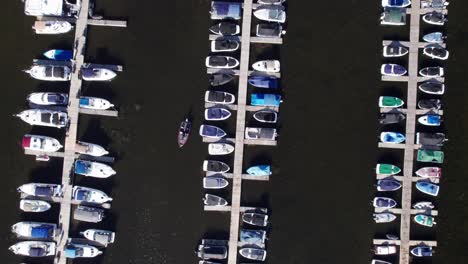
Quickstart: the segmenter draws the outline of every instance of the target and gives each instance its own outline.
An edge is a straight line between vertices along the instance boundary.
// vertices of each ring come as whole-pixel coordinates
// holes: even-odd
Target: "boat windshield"
[[[32,257],[40,257],[45,255],[46,253],[45,249],[41,247],[39,247],[35,246],[37,247],[32,247],[30,248],[28,253],[29,253],[28,255]]]

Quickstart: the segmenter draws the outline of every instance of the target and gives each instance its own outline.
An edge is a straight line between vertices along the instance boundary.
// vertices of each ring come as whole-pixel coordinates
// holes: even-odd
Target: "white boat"
[[[253,118],[259,122],[266,123],[276,123],[277,121],[277,116],[278,118],[277,112],[270,110],[260,110],[262,111],[255,112],[253,116]]]
[[[258,248],[243,248],[239,250],[240,255],[247,259],[260,261],[264,261],[266,258],[266,254],[267,254],[266,250]]]
[[[277,60],[262,60],[264,61],[259,61],[254,63],[252,66],[253,69],[257,71],[263,72],[276,73],[280,72],[280,62]]]
[[[41,92],[40,92],[36,93],[32,93],[28,95],[27,100],[30,103],[37,105],[67,105],[68,103],[68,95],[64,93]]]
[[[409,53],[409,49],[405,47],[401,46],[388,45],[383,47],[383,56],[386,57],[401,57]]]
[[[210,143],[208,146],[208,151],[209,155],[226,155],[232,153],[234,150],[234,146],[231,145],[226,143]]]
[[[268,225],[268,215],[263,213],[262,213],[247,212],[242,215],[242,221],[251,225],[264,227]]]
[[[218,38],[220,39],[218,39],[211,41],[211,52],[230,52],[235,51],[239,48],[240,44],[239,41],[230,39]]]
[[[427,34],[423,36],[423,40],[426,42],[431,43],[436,43],[440,44],[444,42],[445,37],[442,32],[433,32],[428,34]]]
[[[30,67],[30,69],[24,71],[27,73],[32,77],[39,80],[48,81],[69,81],[71,78],[71,68],[67,66],[49,65],[34,65]]]
[[[371,261],[371,264],[391,264],[393,263],[385,261],[374,259]]]
[[[447,60],[449,56],[449,52],[445,49],[441,47],[431,46],[429,47],[425,47],[423,50],[423,54],[431,58],[441,60]]]
[[[435,11],[423,15],[423,18],[422,16],[423,21],[429,24],[442,26],[447,20],[447,19],[443,13]]]
[[[62,34],[67,33],[73,29],[73,27],[70,22],[64,21],[55,20],[51,20],[49,21],[36,21],[32,27],[36,34],[49,34],[47,35]]]
[[[107,195],[107,194],[102,191],[95,189],[86,187],[78,186],[74,186],[72,190],[72,200],[89,203],[101,204],[112,201],[113,199]]]
[[[220,121],[228,119],[231,115],[231,112],[228,110],[224,108],[218,107],[213,107],[205,109],[204,116],[206,120],[211,121]]]
[[[286,1],[287,0],[258,0],[257,3],[263,5],[280,5]]]
[[[27,195],[41,197],[58,197],[62,196],[63,192],[62,190],[62,186],[57,184],[39,183],[27,183],[29,184],[24,184],[17,188],[17,191],[23,193]]]
[[[222,138],[226,136],[226,132],[220,128],[215,126],[207,125],[201,125],[199,131],[200,136],[209,138],[218,139]]]
[[[26,110],[16,115],[25,122],[31,125],[43,126],[61,128],[67,126],[68,122],[68,117],[67,113],[63,112],[43,109],[29,109],[31,110]]]
[[[388,255],[395,254],[397,251],[397,249],[395,245],[377,245],[373,247],[375,248],[374,249],[375,255]]]
[[[65,257],[68,258],[74,259],[75,258],[93,258],[103,253],[96,247],[84,244],[78,244],[72,243],[74,244],[70,244],[66,245],[65,250]]]
[[[211,206],[225,206],[228,204],[227,200],[219,196],[210,194],[205,194],[205,196],[203,199],[204,205]]]
[[[115,232],[110,231],[106,230],[94,229],[88,229],[79,233],[84,236],[86,239],[97,242],[105,246],[109,244],[114,243],[115,239]]]
[[[31,257],[42,257],[51,256],[55,255],[56,251],[56,243],[54,242],[38,241],[23,241],[15,244],[9,247],[9,250],[15,254],[18,255],[26,256]]]
[[[411,1],[409,0],[382,0],[381,4],[383,8],[384,7],[401,8],[407,7],[411,5]]]
[[[82,160],[76,160],[75,165],[75,173],[78,174],[91,177],[102,178],[107,178],[117,173],[116,172],[116,171],[112,169],[112,167],[106,164],[98,162]]]
[[[224,173],[229,171],[230,169],[229,165],[223,162],[214,160],[204,160],[202,167],[204,172],[209,172]]]
[[[19,222],[15,224],[11,227],[11,231],[19,238],[26,239],[36,239],[40,240],[45,239],[54,239],[57,234],[57,225],[52,223],[36,222],[29,222],[25,221],[23,222]]]
[[[225,105],[229,104],[233,104],[235,100],[235,96],[233,94],[225,92],[217,91],[206,91],[205,94],[205,102],[210,103],[221,104],[225,104]]]
[[[82,69],[81,70],[81,75],[83,80],[88,81],[109,81],[116,77],[117,75],[115,72],[109,69],[103,68],[84,68]]]
[[[111,102],[105,99],[95,97],[91,97],[81,96],[79,102],[80,109],[81,108],[91,109],[98,110],[106,110],[114,106]]]
[[[55,152],[62,148],[63,147],[57,139],[50,137],[38,135],[36,135],[27,134],[23,136],[22,142],[22,146],[24,149],[45,152]]]
[[[434,209],[435,207],[435,206],[432,202],[424,201],[422,202],[418,202],[412,205],[414,206],[411,206],[415,209]]]
[[[248,139],[254,139],[275,140],[278,135],[275,128],[266,128],[250,127],[246,127],[245,132],[245,138]]]
[[[388,223],[393,221],[397,218],[394,214],[390,213],[375,213],[377,214],[373,214],[373,218],[376,223]]]
[[[24,13],[29,16],[64,16],[63,5],[64,1],[62,0],[27,0],[23,1],[25,5],[24,8]]]
[[[228,56],[207,56],[206,60],[205,61],[206,67],[210,68],[223,69],[231,69],[236,67],[239,65],[239,61],[236,59],[232,57]]]
[[[96,144],[85,142],[79,141],[76,143],[75,150],[76,152],[82,154],[93,156],[99,156],[108,155],[106,154],[110,153],[101,146]]]
[[[21,199],[20,202],[20,209],[25,212],[44,212],[50,209],[51,207],[50,203],[46,201],[29,199]]]
[[[203,178],[203,188],[208,189],[221,189],[225,188],[229,184],[227,180],[224,177],[220,176],[208,176]]]
[[[286,21],[286,13],[284,9],[284,6],[280,5],[262,5],[255,9],[253,13],[255,17],[261,20],[265,21],[283,23]]]
[[[420,75],[426,77],[443,77],[444,75],[444,68],[440,67],[428,67],[421,69],[419,72]]]

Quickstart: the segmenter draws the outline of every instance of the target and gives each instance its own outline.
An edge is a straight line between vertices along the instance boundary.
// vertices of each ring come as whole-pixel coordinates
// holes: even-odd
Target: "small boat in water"
[[[222,260],[227,258],[228,251],[226,246],[218,245],[203,245],[203,244],[198,246],[197,255],[200,258],[205,260],[210,259],[217,259]]]
[[[235,51],[239,48],[240,44],[238,40],[225,39],[219,38],[221,39],[218,39],[211,41],[211,52],[230,52]]]
[[[385,113],[381,114],[379,119],[379,123],[384,125],[391,124],[395,124],[399,123],[404,120],[405,120],[406,116],[402,113]]]
[[[43,212],[47,211],[51,208],[51,204],[49,202],[40,200],[26,199],[22,199],[21,198],[19,207],[22,211],[27,212]]]
[[[36,93],[32,93],[28,95],[27,100],[31,104],[48,106],[53,105],[67,105],[68,103],[68,94],[62,93],[43,92],[40,92]]]
[[[236,24],[236,23],[224,21],[210,27],[209,30],[213,33],[219,35],[225,36],[229,36],[236,35],[240,33],[240,26]]]
[[[261,60],[263,61],[258,61],[253,64],[252,63],[252,68],[257,71],[271,73],[276,73],[280,72],[280,62],[277,60]]]
[[[62,189],[62,185],[55,184],[41,183],[27,183],[29,184],[24,184],[17,188],[17,191],[25,194],[30,196],[45,197],[58,197],[62,196],[63,192]]]
[[[246,170],[247,174],[254,176],[267,176],[272,174],[270,165],[258,165],[250,167]]]
[[[419,74],[424,77],[434,77],[432,78],[443,77],[444,75],[444,68],[440,67],[436,66],[438,67],[428,67],[424,68],[419,71]]]
[[[210,160],[205,160],[203,163],[203,171],[209,172],[222,173],[228,172],[230,169],[230,167],[225,163],[220,161]]]
[[[251,105],[256,106],[279,106],[282,101],[280,95],[272,94],[264,94],[254,93],[252,94],[251,95]]]
[[[449,52],[445,49],[441,47],[427,47],[423,49],[423,54],[431,58],[441,60],[447,60],[449,56]]]
[[[75,161],[75,166],[74,170],[76,174],[78,174],[90,177],[101,178],[107,178],[117,173],[116,172],[116,171],[112,169],[112,167],[106,164],[98,162],[82,160],[80,160],[79,159]]]
[[[422,214],[418,214],[414,216],[414,218],[415,222],[423,226],[429,227],[433,227],[436,223],[434,220],[434,217]]]
[[[73,219],[75,220],[92,223],[97,223],[102,221],[104,217],[104,209],[101,208],[91,207],[79,205],[80,206],[77,206],[73,212]]]
[[[109,81],[115,78],[117,75],[115,72],[109,69],[103,68],[82,68],[81,71],[81,76],[83,80],[88,81]]]
[[[388,223],[393,221],[397,218],[394,214],[390,213],[375,213],[374,215],[373,213],[373,218],[376,223]]]
[[[416,133],[416,144],[419,144],[427,146],[443,146],[443,143],[447,140],[444,133],[425,133],[420,132]]]
[[[379,101],[378,103],[379,107],[393,108],[397,108],[403,106],[404,102],[403,100],[397,97],[385,96],[381,96],[379,97]]]
[[[253,86],[260,88],[275,89],[277,89],[279,85],[279,80],[277,77],[271,76],[250,76],[248,79],[248,83],[252,85]]]
[[[44,257],[51,256],[55,255],[56,251],[56,243],[54,242],[38,241],[23,241],[15,244],[9,247],[9,250],[15,254],[30,257]]]
[[[377,180],[377,191],[394,191],[399,189],[403,186],[402,185],[399,181],[395,180],[387,179]]]
[[[413,256],[420,257],[429,257],[433,255],[433,252],[432,247],[428,246],[417,246],[410,251]]]
[[[205,194],[205,195],[204,199],[203,197],[204,205],[211,206],[225,206],[229,203],[225,199],[219,196],[214,195],[210,194]]]
[[[373,203],[372,203],[375,208],[382,208],[386,209],[393,208],[397,205],[396,201],[390,198],[384,197],[376,197],[373,199]]]
[[[91,241],[97,242],[102,245],[106,246],[109,244],[114,243],[115,239],[115,232],[110,231],[106,230],[96,229],[88,229],[84,231],[79,233],[82,235],[87,239]]]
[[[81,96],[79,100],[79,104],[80,108],[92,109],[97,110],[106,110],[114,106],[111,102],[105,99],[95,97],[91,97]]]
[[[31,125],[42,126],[61,128],[67,126],[68,122],[68,117],[67,113],[59,111],[48,110],[44,109],[29,109],[22,112],[16,115],[25,122]]]
[[[438,167],[424,167],[419,169],[415,172],[417,176],[424,178],[438,178],[442,177],[442,168]]]
[[[384,10],[380,18],[381,22],[379,22],[383,25],[402,26],[406,24],[406,10],[403,8],[398,8],[386,7],[388,8],[384,8]]]
[[[29,69],[23,71],[27,73],[32,77],[38,80],[49,81],[69,81],[71,78],[71,68],[67,66],[51,65],[34,65],[29,68]]]
[[[371,264],[391,264],[393,263],[385,261],[373,259],[371,262]]]
[[[409,0],[382,0],[381,4],[383,8],[384,7],[388,7],[401,8],[407,7],[411,5],[411,1]]]
[[[283,29],[281,24],[277,23],[261,23],[256,25],[256,36],[260,37],[271,38],[279,38],[287,32],[283,30]]]
[[[278,135],[275,128],[264,128],[250,127],[246,127],[245,132],[245,138],[248,139],[256,139],[271,140],[275,140],[275,139]]]
[[[436,25],[444,25],[444,24],[447,20],[447,19],[443,13],[435,11],[423,15],[423,18],[422,16],[423,21],[429,24]]]
[[[65,257],[73,259],[78,258],[93,258],[103,253],[102,252],[96,247],[90,245],[84,244],[79,244],[73,243],[71,244],[67,244],[65,247]]]
[[[264,227],[268,225],[268,216],[267,214],[259,213],[247,212],[242,215],[242,221],[251,225],[257,226]]]
[[[418,104],[418,108],[428,110],[440,110],[442,107],[442,103],[440,99],[423,99],[419,101],[418,100],[417,106]]]
[[[424,115],[420,117],[419,116],[418,121],[419,123],[428,126],[440,126],[441,122],[442,121],[441,116],[437,115]]]
[[[220,121],[228,119],[231,115],[231,112],[228,110],[224,108],[218,107],[213,107],[205,109],[204,115],[206,120],[211,121]]]
[[[384,143],[398,144],[404,142],[406,138],[405,137],[403,134],[394,132],[381,132],[380,136],[380,140]]]
[[[419,149],[417,153],[417,161],[422,162],[428,162],[439,163],[443,163],[444,157],[444,152],[440,151],[425,149]]]
[[[401,169],[395,165],[389,164],[378,163],[376,166],[376,174],[378,175],[382,175],[389,176],[397,174],[401,172]]]
[[[102,146],[95,144],[86,142],[78,141],[75,146],[75,151],[80,154],[83,154],[97,157],[107,155],[109,152],[102,147]]]
[[[258,0],[257,3],[263,5],[280,5],[286,1],[287,0]]]
[[[206,67],[210,68],[225,69],[231,69],[236,67],[239,65],[239,61],[236,59],[232,57],[228,56],[208,56],[205,61]]]
[[[286,14],[284,6],[280,5],[270,5],[266,4],[268,5],[262,5],[255,9],[254,10],[253,15],[260,20],[271,22],[284,23],[286,20]]]
[[[65,21],[54,20],[50,20],[48,21],[35,21],[34,25],[32,27],[36,34],[47,34],[51,35],[58,34],[63,34],[68,32],[72,30],[73,26],[69,22]]]
[[[445,37],[442,32],[432,32],[434,33],[430,33],[423,36],[423,40],[426,42],[431,43],[436,43],[440,44],[444,42]]]
[[[220,176],[208,176],[203,178],[203,188],[208,189],[222,189],[228,186],[229,183],[228,182],[224,177]]]
[[[226,135],[225,131],[218,127],[209,125],[201,125],[199,131],[200,136],[210,138],[219,139],[225,137]]]
[[[239,250],[240,255],[243,257],[247,259],[259,261],[264,261],[266,258],[266,254],[267,254],[266,250],[258,248],[243,248]]]
[[[86,187],[78,186],[73,186],[72,193],[72,200],[80,202],[92,203],[97,204],[101,204],[112,201],[113,199],[107,195],[107,194],[102,191],[95,189]]]
[[[55,152],[62,148],[63,147],[57,139],[50,137],[38,135],[36,135],[27,134],[23,136],[22,142],[22,146],[24,149],[45,152]]]
[[[418,87],[422,92],[429,94],[433,94],[440,95],[444,94],[445,87],[444,83],[434,80],[435,81],[430,80],[432,81],[427,81],[420,84]]]
[[[19,222],[15,224],[11,227],[11,231],[19,238],[26,239],[32,239],[43,240],[54,239],[57,234],[57,226],[56,224],[40,222],[28,222]]]
[[[375,246],[374,247],[374,251],[375,255],[391,255],[396,253],[397,251],[397,247],[394,245],[377,245]]]
[[[235,100],[235,96],[233,94],[225,92],[217,91],[206,91],[205,94],[205,102],[209,103],[222,104],[233,104]]]
[[[234,2],[212,1],[211,4],[210,17],[212,20],[216,20],[229,19],[237,20],[241,19],[242,11],[242,3]]]
[[[184,121],[182,121],[179,127],[177,140],[180,148],[184,146],[188,140],[190,134],[191,128],[191,123],[187,117]]]
[[[383,47],[383,56],[386,57],[401,57],[407,54],[408,54],[409,50],[408,48],[402,46],[388,45]]]
[[[266,236],[266,231],[262,230],[257,230],[247,229],[241,228],[239,236],[241,244],[242,243],[250,245],[260,245],[260,246],[265,244]]]
[[[47,58],[53,60],[64,61],[71,60],[73,56],[73,51],[71,50],[54,49],[44,52],[43,55]]]
[[[223,85],[228,83],[234,79],[234,76],[229,74],[221,73],[213,73],[215,74],[211,74],[209,78],[210,85],[214,86],[218,86]]]
[[[255,112],[253,116],[255,120],[259,121],[257,122],[268,123],[276,123],[277,121],[277,112],[269,110],[260,110],[262,111]]]
[[[234,150],[234,146],[231,145],[226,143],[212,143],[208,144],[208,151],[209,155],[226,155],[232,153]]]
[[[433,196],[437,196],[440,188],[439,187],[438,185],[428,182],[417,182],[416,184],[416,188],[420,191],[426,194]]]
[[[413,204],[413,208],[416,209],[434,209],[435,207],[433,203],[432,202],[422,201],[424,202],[420,202]]]
[[[402,76],[406,74],[407,72],[406,68],[400,65],[396,64],[382,64],[381,69],[381,74],[387,76]]]
[[[449,2],[445,0],[421,0],[421,8],[446,8],[449,4]]]

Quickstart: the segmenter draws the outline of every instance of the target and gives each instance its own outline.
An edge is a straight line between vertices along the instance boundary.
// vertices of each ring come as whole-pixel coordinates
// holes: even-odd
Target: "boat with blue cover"
[[[442,121],[441,116],[437,115],[424,115],[418,118],[418,122],[424,125],[429,126],[440,126],[441,122]]]
[[[390,179],[381,179],[383,180],[378,180],[377,185],[377,190],[380,191],[394,191],[399,189],[403,186],[402,185],[399,181]]]
[[[107,178],[117,173],[112,168],[112,167],[106,164],[98,162],[82,160],[76,160],[75,163],[75,173],[78,174],[91,177],[102,178]]]
[[[211,4],[211,8],[210,12],[211,16],[211,19],[215,20],[230,19],[237,20],[241,19],[242,4],[240,3],[234,2],[212,1]]]
[[[381,2],[382,7],[388,7],[403,8],[408,6],[411,5],[411,1],[409,0],[382,0],[382,4]]]
[[[225,131],[218,127],[209,125],[201,125],[199,131],[200,136],[210,138],[218,139],[223,137],[227,135],[226,134]]]
[[[397,205],[396,201],[390,198],[384,197],[375,197],[372,203],[375,208],[382,208],[386,209],[393,208]]]
[[[265,244],[266,236],[266,231],[262,230],[242,229],[240,231],[240,241],[244,243],[248,243],[249,245],[254,244],[261,245]]]
[[[265,94],[253,93],[251,96],[251,105],[256,106],[279,106],[282,101],[280,95],[272,94]]]
[[[29,239],[35,239],[39,240],[46,239],[44,240],[54,239],[57,234],[57,224],[41,222],[29,222],[25,221],[23,222],[19,222],[15,224],[11,227],[11,231],[16,234],[18,238]]]
[[[433,252],[432,247],[428,246],[419,246],[412,249],[411,248],[411,253],[413,256],[420,257],[429,257],[433,255]]]
[[[382,132],[380,136],[380,140],[384,143],[398,144],[403,142],[405,141],[405,137],[403,134],[394,132]]]
[[[279,80],[277,77],[271,76],[250,76],[247,82],[253,86],[260,88],[269,88],[274,89],[278,88],[279,84]]]
[[[381,74],[387,76],[402,76],[406,74],[407,72],[406,68],[400,65],[396,64],[382,64],[381,69]]]
[[[444,34],[441,32],[434,32],[427,34],[423,36],[423,40],[426,42],[431,43],[443,43],[443,42],[446,37],[442,35]]]
[[[53,60],[57,60],[62,61],[71,60],[73,56],[73,51],[71,50],[54,49],[44,52],[43,55],[47,58]]]
[[[425,149],[419,149],[417,153],[417,161],[422,162],[428,162],[439,163],[443,163],[444,157],[444,152],[440,151]]]
[[[41,183],[27,183],[29,184],[24,184],[17,188],[17,191],[23,193],[27,195],[41,197],[58,197],[62,196],[63,191],[62,189],[62,185],[57,184]]]
[[[256,165],[258,166],[253,166],[247,169],[247,174],[254,176],[267,176],[272,174],[270,165]]]
[[[206,120],[211,121],[220,121],[228,119],[231,115],[231,112],[228,110],[224,108],[220,107],[212,107],[205,109],[204,115]]]
[[[78,258],[93,258],[103,253],[102,252],[96,247],[90,245],[84,244],[80,244],[72,243],[65,246],[65,257],[73,259]]]
[[[438,185],[428,182],[417,182],[416,184],[416,188],[420,191],[426,194],[433,196],[437,196],[440,188],[439,187]]]

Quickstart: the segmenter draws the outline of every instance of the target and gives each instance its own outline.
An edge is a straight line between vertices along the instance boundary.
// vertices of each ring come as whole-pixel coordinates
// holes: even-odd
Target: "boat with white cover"
[[[442,26],[443,25],[444,25],[447,20],[447,19],[443,13],[435,11],[423,15],[423,18],[422,16],[423,21],[429,24]]]
[[[23,193],[27,195],[41,197],[58,197],[62,196],[62,185],[55,184],[41,183],[27,183],[29,184],[24,184],[17,188],[17,191]]]
[[[211,41],[211,52],[230,52],[235,51],[239,48],[240,44],[240,42],[236,40],[219,38],[220,39],[218,39]]]
[[[27,134],[23,136],[22,142],[22,146],[24,149],[45,152],[55,152],[57,151],[63,147],[57,139],[50,137],[38,135],[36,135]]]
[[[373,199],[373,203],[372,203],[375,208],[382,208],[386,209],[393,208],[397,205],[396,201],[390,198],[386,197],[376,197]]]
[[[229,183],[228,182],[224,177],[220,176],[208,176],[203,178],[203,188],[208,189],[222,189],[228,186]]]
[[[23,71],[27,73],[32,77],[39,80],[48,81],[69,81],[71,78],[71,68],[67,66],[51,65],[34,65],[29,68],[29,69]]]
[[[28,95],[27,100],[30,103],[37,105],[67,105],[68,103],[68,94],[63,93],[43,92],[38,92],[36,93],[32,93]]]
[[[22,211],[27,212],[44,212],[50,209],[51,208],[51,204],[49,202],[40,200],[26,199],[22,199],[20,200],[20,204],[19,206]]]
[[[235,100],[235,96],[233,94],[225,92],[217,91],[206,91],[205,94],[205,102],[210,103],[221,104],[225,104],[225,105],[229,104],[233,104]]]
[[[418,122],[424,125],[429,126],[440,126],[441,122],[442,121],[441,116],[437,115],[424,115],[418,118]]]
[[[411,5],[411,1],[409,0],[382,0],[381,4],[383,8],[384,7],[388,7],[401,8],[407,7]]]
[[[425,47],[423,50],[423,54],[431,58],[441,60],[447,60],[449,56],[449,52],[445,49],[441,47],[432,46],[430,47]]]
[[[210,259],[217,259],[221,260],[227,258],[228,251],[226,246],[220,245],[206,245],[202,244],[198,246],[198,249],[196,253],[198,257],[205,260]]]
[[[18,255],[26,256],[31,257],[44,257],[51,256],[55,255],[56,251],[56,243],[54,242],[38,241],[23,241],[15,244],[9,247],[9,250],[15,254]]]
[[[220,128],[215,126],[207,125],[201,125],[199,131],[200,136],[209,138],[218,139],[222,138],[226,136],[226,132]]]
[[[204,115],[206,120],[211,121],[220,121],[228,119],[231,115],[231,112],[228,110],[224,108],[220,107],[213,107],[205,109]]]
[[[52,20],[48,20],[50,21],[35,21],[34,25],[32,27],[36,34],[45,34],[49,35],[62,34],[67,33],[73,29],[73,27],[71,23],[66,21]]]
[[[427,34],[423,36],[423,40],[426,42],[431,43],[436,43],[440,44],[444,42],[445,37],[442,32],[433,32],[428,34]]]
[[[435,207],[433,203],[432,202],[424,201],[422,202],[420,202],[413,204],[413,208],[416,209],[434,209]]]
[[[263,61],[258,61],[253,64],[252,63],[252,68],[257,71],[264,72],[272,73],[276,73],[280,72],[280,62],[277,60],[261,60]]]
[[[240,26],[235,23],[226,21],[224,21],[210,27],[209,30],[213,33],[217,35],[226,36],[238,35],[240,32]]]
[[[97,110],[106,110],[114,106],[111,102],[107,100],[102,98],[93,97],[81,96],[79,100],[79,104],[80,108],[83,108]]]
[[[270,140],[275,140],[275,139],[278,135],[276,129],[272,128],[268,128],[250,127],[246,127],[245,132],[245,138],[247,139],[251,139]]]
[[[220,161],[210,160],[204,160],[202,167],[203,167],[203,171],[209,172],[224,173],[229,171],[230,169],[230,167],[225,163]]]
[[[71,244],[66,245],[65,250],[65,257],[73,259],[78,258],[93,258],[103,253],[96,247],[84,244],[77,244],[73,243]]]
[[[101,204],[112,201],[113,199],[107,195],[107,194],[102,191],[95,189],[86,187],[78,186],[73,186],[72,193],[72,200],[89,203]]]
[[[243,248],[239,250],[239,254],[243,257],[247,259],[259,261],[264,261],[266,258],[266,254],[267,254],[266,250],[258,248]]]
[[[88,229],[79,233],[84,236],[87,239],[91,241],[97,242],[102,245],[106,246],[109,244],[114,243],[115,239],[115,232],[110,231],[106,230],[96,229]]]
[[[422,167],[415,172],[417,176],[424,178],[438,178],[442,177],[442,168],[438,167]]]
[[[374,247],[374,251],[375,255],[389,255],[396,254],[397,250],[397,247],[394,245],[377,245],[375,246]]]
[[[226,69],[231,69],[236,67],[239,65],[239,61],[236,59],[232,57],[228,56],[207,56],[205,63],[207,68]]]
[[[203,197],[204,205],[211,206],[225,206],[229,203],[225,199],[219,196],[210,194],[205,194],[205,195],[204,199]]]
[[[445,84],[436,80],[430,80],[420,84],[418,87],[422,92],[429,94],[441,95],[444,94],[445,88]]]
[[[383,56],[386,57],[401,57],[409,53],[409,49],[405,47],[401,46],[389,45],[383,47]]]
[[[54,239],[57,234],[57,224],[40,222],[29,222],[25,221],[23,222],[19,222],[11,226],[11,230],[18,238],[27,239],[47,240]]]
[[[75,163],[75,173],[78,174],[91,177],[102,178],[107,178],[117,173],[116,172],[116,171],[112,169],[112,167],[106,164],[98,162],[82,160],[76,160]]]
[[[428,67],[424,68],[419,71],[419,74],[424,77],[430,77],[434,78],[439,77],[443,77],[444,75],[444,68],[440,67],[436,66],[438,67]]]
[[[266,123],[276,123],[277,121],[277,112],[270,110],[262,110],[254,113],[253,118],[259,122]]]
[[[397,218],[394,214],[390,213],[375,213],[374,215],[373,213],[373,218],[376,223],[388,223],[393,221]]]
[[[31,125],[43,126],[61,128],[67,126],[68,122],[68,117],[67,113],[59,111],[50,110],[44,109],[28,109],[30,110],[25,110],[15,115],[25,122]]]
[[[77,142],[75,146],[75,151],[80,154],[83,154],[97,157],[107,155],[109,152],[101,146],[96,144],[86,142],[78,141]]]
[[[264,227],[268,225],[268,214],[249,212],[247,212],[242,215],[242,221],[251,225],[257,226]]]
[[[83,80],[88,81],[109,81],[113,79],[117,76],[116,72],[113,71],[109,69],[103,68],[82,68],[81,71],[81,76]]]
[[[261,5],[256,9],[254,10],[253,15],[260,20],[272,22],[283,23],[286,21],[286,14],[284,6],[280,5]]]
[[[212,143],[208,144],[208,151],[209,155],[226,155],[232,153],[234,150],[234,146],[231,145],[226,143]]]

